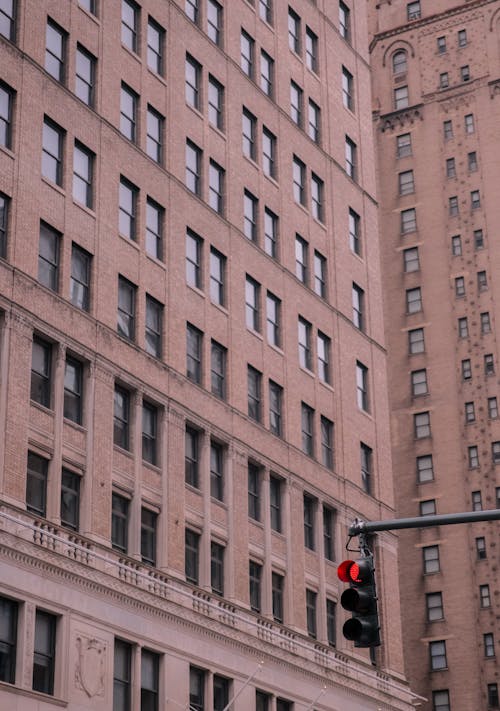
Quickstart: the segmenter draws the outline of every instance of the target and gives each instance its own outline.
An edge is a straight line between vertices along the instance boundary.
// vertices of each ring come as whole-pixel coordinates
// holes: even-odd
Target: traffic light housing
[[[337,573],[340,580],[349,583],[350,587],[343,592],[341,598],[341,604],[344,609],[352,613],[352,618],[345,622],[343,628],[343,634],[346,639],[354,642],[354,646],[360,648],[380,646],[379,624],[373,558],[371,554],[354,561],[350,560],[343,561],[338,567]]]

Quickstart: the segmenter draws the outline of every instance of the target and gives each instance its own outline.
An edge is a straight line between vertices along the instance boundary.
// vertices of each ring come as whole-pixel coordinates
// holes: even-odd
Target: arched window
[[[392,59],[393,71],[394,74],[400,74],[406,72],[407,68],[407,55],[404,50],[400,50],[395,52]]]

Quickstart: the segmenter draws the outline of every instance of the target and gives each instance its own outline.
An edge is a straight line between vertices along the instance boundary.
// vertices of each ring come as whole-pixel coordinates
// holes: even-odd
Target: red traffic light
[[[346,560],[339,565],[337,570],[337,574],[339,578],[342,582],[353,583],[357,583],[362,582],[359,576],[360,570],[359,565],[357,562],[350,560]]]

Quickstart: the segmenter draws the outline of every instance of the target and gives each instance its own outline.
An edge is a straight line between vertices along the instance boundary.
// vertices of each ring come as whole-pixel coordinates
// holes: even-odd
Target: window
[[[319,331],[318,330],[317,341],[317,358],[318,376],[323,382],[330,383],[330,349],[331,341],[329,337]]]
[[[471,493],[472,511],[481,511],[482,509],[482,496],[480,491],[474,491]]]
[[[119,188],[119,233],[127,238],[135,241],[137,238],[137,216],[138,188],[121,176]]]
[[[336,647],[336,602],[328,598],[326,600],[326,620],[327,636],[328,644],[332,647]]]
[[[399,173],[398,179],[399,189],[399,195],[405,195],[414,193],[414,177],[413,170],[403,172]]]
[[[462,252],[462,246],[461,237],[460,235],[456,235],[451,238],[451,245],[452,255],[455,256],[461,256]]]
[[[229,705],[229,699],[231,683],[229,679],[216,674],[213,677],[213,707],[214,711],[224,711]]]
[[[499,698],[498,685],[497,683],[489,683],[487,686],[487,690],[488,706],[494,708],[498,708],[500,704]]]
[[[404,73],[407,71],[407,53],[403,50],[398,50],[393,54],[392,61],[392,65],[393,73],[396,75]]]
[[[302,451],[306,454],[312,457],[314,454],[314,410],[309,406],[302,402],[301,405],[301,439]]]
[[[156,565],[157,530],[157,523],[158,515],[154,512],[142,506],[141,511],[141,558],[142,562],[151,565]]]
[[[303,90],[293,81],[290,82],[290,114],[293,122],[301,128],[303,121]]]
[[[350,110],[354,110],[354,81],[353,76],[343,65],[342,70],[342,89],[343,105]]]
[[[443,132],[444,140],[449,140],[454,137],[453,136],[453,128],[452,121],[450,120],[445,120],[443,123]]]
[[[361,480],[363,489],[367,494],[372,494],[372,470],[373,452],[371,448],[365,444],[361,442],[360,445]]]
[[[316,73],[319,71],[318,54],[318,37],[310,28],[306,26],[305,39],[305,51],[306,65],[308,69]]]
[[[421,455],[416,458],[417,480],[419,484],[428,482],[434,480],[433,461],[432,455]]]
[[[153,405],[143,400],[142,407],[142,459],[147,462],[153,465],[158,465],[158,409]]]
[[[49,18],[47,19],[46,34],[45,67],[46,71],[55,79],[62,83],[65,79],[65,60],[67,33],[59,26]]]
[[[447,178],[449,178],[456,177],[456,173],[455,158],[450,158],[446,159],[446,174]]]
[[[75,141],[73,160],[73,198],[82,204],[89,208],[93,208],[93,192],[92,190],[94,154],[88,149],[81,144]]]
[[[146,226],[145,247],[147,254],[159,260],[163,259],[163,231],[164,209],[152,199],[148,197],[146,203]]]
[[[430,593],[426,594],[427,621],[431,622],[433,621],[440,620],[444,618],[443,609],[443,605],[442,594],[440,591],[435,593]]]
[[[401,212],[401,233],[405,234],[416,231],[417,227],[416,218],[416,212],[415,208],[410,208]]]
[[[197,384],[201,384],[202,378],[202,343],[203,335],[201,331],[194,326],[188,323],[186,329],[186,374],[189,380]]]
[[[463,47],[467,45],[467,31],[464,29],[458,31],[457,35],[458,45],[459,47]]]
[[[448,72],[441,72],[439,76],[439,86],[441,89],[448,88],[449,84],[449,77]]]
[[[317,594],[314,590],[306,589],[306,615],[307,631],[309,636],[313,638],[317,638],[317,611],[316,607],[317,603]]]
[[[128,549],[128,529],[129,507],[130,503],[128,499],[115,493],[112,493],[111,537],[112,547],[126,554]]]
[[[5,0],[7,1],[0,4],[0,35],[13,42],[15,41],[16,27],[15,3],[10,0]]]
[[[120,132],[129,140],[135,143],[137,140],[137,118],[139,97],[132,89],[122,82],[120,98]]]
[[[486,376],[492,375],[495,373],[494,360],[493,355],[491,354],[486,354],[484,357],[484,372]]]
[[[466,82],[470,80],[470,69],[468,65],[465,65],[460,68],[461,81]]]
[[[253,561],[249,561],[249,593],[251,609],[255,612],[261,612],[261,587],[262,565]]]
[[[404,249],[403,253],[404,271],[408,273],[409,272],[417,271],[420,269],[418,247],[412,247],[414,248]]]
[[[479,600],[482,607],[491,607],[490,585],[486,584],[487,585],[479,585]]]
[[[446,647],[446,641],[437,641],[435,642],[430,642],[429,647],[430,652],[431,670],[438,670],[447,668]]]
[[[222,37],[222,8],[220,4],[214,0],[207,0],[207,34],[210,40],[217,45],[221,45]]]
[[[260,332],[260,285],[253,279],[247,275],[245,283],[245,303],[246,325],[248,329]]]
[[[432,546],[427,546],[422,549],[423,553],[423,562],[424,574],[430,574],[440,572],[439,547],[440,546],[434,545]]]
[[[64,131],[45,116],[43,124],[42,149],[42,176],[46,178],[57,185],[62,186],[63,177],[62,173],[63,147],[63,143]]]
[[[200,535],[186,527],[185,534],[185,576],[187,581],[195,585],[199,585],[199,553]]]
[[[412,395],[415,397],[416,396],[424,395],[428,394],[428,388],[426,368],[421,370],[412,371],[411,376]]]
[[[474,133],[475,129],[474,124],[474,118],[473,114],[469,114],[464,116],[464,124],[465,132],[466,134],[470,134]]]
[[[278,243],[278,216],[273,213],[267,206],[264,210],[264,252],[275,259],[277,257]]]
[[[223,400],[226,398],[226,371],[227,349],[212,339],[211,346],[211,392],[217,397]]]
[[[199,20],[199,0],[186,0],[185,5],[185,10],[186,14],[191,21],[197,24]]]
[[[315,550],[315,523],[314,519],[315,515],[315,499],[304,493],[303,500],[304,528],[304,539],[305,547],[311,550]]]
[[[243,30],[241,31],[240,50],[240,65],[242,70],[248,77],[253,78],[254,74],[254,40]]]
[[[220,501],[223,501],[224,483],[224,454],[222,445],[212,441],[210,444],[210,492],[212,497]]]
[[[465,359],[461,361],[462,379],[465,380],[470,379],[472,376],[471,362],[470,359]]]
[[[60,233],[45,223],[41,222],[40,225],[39,246],[38,267],[38,280],[41,284],[54,291],[58,291],[59,281],[59,260],[60,244],[62,236]]]
[[[64,402],[63,409],[64,417],[77,424],[82,424],[83,404],[83,367],[82,363],[66,355],[64,382]]]
[[[11,89],[4,84],[0,82],[0,144],[6,148],[10,149],[12,146],[12,112],[14,93]]]
[[[409,99],[408,86],[405,86],[394,89],[394,106],[395,110],[399,110],[408,107],[409,103]]]
[[[352,287],[352,295],[353,317],[353,323],[355,327],[362,331],[365,331],[364,296],[364,290],[353,282]]]
[[[225,264],[226,258],[219,252],[215,248],[211,247],[210,252],[210,297],[212,302],[223,306],[225,302]]]
[[[224,594],[224,546],[215,542],[211,542],[211,588],[213,593],[223,596]]]
[[[477,153],[475,151],[467,154],[468,162],[468,171],[473,172],[477,171],[478,167],[477,157]]]
[[[351,208],[349,208],[348,217],[349,243],[351,251],[358,255],[362,254],[361,253],[361,245],[360,222],[361,224],[360,216]]]
[[[164,120],[163,116],[148,104],[147,111],[147,127],[146,150],[147,155],[153,160],[159,164],[161,164],[163,159],[163,130]]]
[[[141,687],[140,691],[141,697],[141,711],[158,711],[159,701],[159,673],[160,655],[149,650],[141,648]]]
[[[117,711],[130,708],[131,690],[132,683],[131,678],[132,646],[128,643],[115,638],[114,647],[114,663],[113,686],[113,711]]]
[[[433,711],[451,711],[449,699],[449,694],[448,690],[444,690],[440,691],[432,691],[433,707]]]
[[[457,196],[453,196],[449,198],[448,203],[449,203],[448,207],[449,215],[451,216],[455,216],[459,214],[459,209],[458,198]]]
[[[193,711],[205,711],[205,691],[206,673],[204,670],[191,666],[190,665],[189,688],[189,708]]]
[[[305,164],[298,158],[294,155],[292,164],[293,170],[292,169],[293,179],[293,194],[295,202],[305,206],[306,202],[305,179]]]
[[[17,638],[18,603],[5,597],[0,597],[0,643],[2,663],[0,667],[0,681],[15,684],[16,668]]]
[[[271,432],[277,436],[281,437],[283,433],[282,412],[283,392],[283,388],[272,380],[269,380],[269,427]]]
[[[114,444],[126,450],[130,450],[130,393],[126,390],[116,385],[114,392],[114,416],[113,439]]]
[[[320,108],[313,100],[309,99],[308,106],[308,136],[316,143],[320,143],[320,117],[321,115]]]
[[[497,397],[489,397],[487,401],[488,403],[488,415],[490,419],[497,419],[498,417],[498,406]]]
[[[32,452],[28,452],[27,461],[26,496],[26,507],[29,512],[44,517],[46,516],[47,486],[48,472],[48,460],[47,460]]]
[[[419,328],[408,331],[409,353],[412,354],[422,353],[425,351],[424,332],[424,328]]]
[[[409,21],[419,19],[421,15],[420,5],[420,1],[418,0],[417,1],[408,3],[407,6],[407,18]]]
[[[356,363],[356,382],[357,402],[359,409],[369,412],[368,383],[368,368],[358,361]]]
[[[323,549],[325,558],[330,561],[335,561],[334,538],[334,511],[330,508],[326,506],[323,506]]]
[[[311,332],[312,328],[311,324],[300,316],[298,319],[298,343],[299,363],[301,367],[312,371]]]
[[[271,529],[277,532],[282,532],[282,527],[281,499],[282,497],[282,480],[275,476],[271,475],[269,484],[270,490],[270,521]]]
[[[272,25],[272,0],[258,0],[259,11],[259,15],[261,19]]]
[[[267,54],[264,50],[261,50],[261,60],[260,69],[261,73],[260,80],[260,86],[262,90],[267,96],[272,97],[273,95],[273,83],[274,65],[274,61],[271,56]]]
[[[202,287],[202,277],[201,264],[203,243],[203,239],[188,229],[186,233],[186,281],[189,286],[201,289]]]
[[[267,338],[269,344],[280,347],[281,343],[280,322],[281,300],[270,292],[268,290],[266,298],[266,306]]]
[[[284,576],[273,571],[272,574],[272,614],[275,621],[282,624],[284,620],[284,602],[283,598],[284,594]]]
[[[224,126],[223,115],[224,99],[224,86],[211,75],[209,75],[208,84],[208,118],[211,125],[223,131]]]
[[[272,178],[276,178],[276,163],[275,159],[276,151],[276,144],[277,140],[275,135],[270,132],[266,127],[263,127],[262,134],[262,166],[264,174]]]
[[[322,256],[319,252],[315,251],[314,254],[314,292],[319,296],[325,299],[327,294],[326,273],[326,258]]]
[[[32,401],[49,408],[51,404],[52,352],[52,345],[34,335],[32,350],[31,378],[30,395]]]
[[[243,199],[243,230],[245,237],[252,241],[257,241],[257,226],[258,206],[258,202],[257,198],[245,189]]]
[[[186,185],[189,190],[196,195],[201,196],[201,170],[202,152],[200,148],[187,139],[186,144]]]
[[[95,97],[96,58],[78,43],[75,58],[75,94],[82,102],[91,107],[94,107]]]
[[[473,233],[474,241],[474,247],[476,250],[481,249],[484,247],[483,231],[480,229],[476,230],[475,229]]]
[[[117,321],[117,330],[120,335],[131,341],[135,341],[135,307],[137,287],[120,275],[118,281],[118,298]]]
[[[224,182],[225,172],[223,168],[214,161],[210,159],[209,166],[209,205],[217,213],[222,215],[224,212]]]
[[[150,17],[148,17],[147,34],[147,64],[150,69],[160,75],[164,75],[164,56],[165,32],[163,28]]]
[[[297,277],[302,283],[307,284],[308,280],[308,244],[300,235],[296,234],[295,245],[295,272]]]
[[[32,685],[32,689],[36,691],[50,695],[54,694],[55,659],[56,647],[56,628],[57,620],[56,616],[37,609],[35,616],[33,666]]]
[[[478,467],[479,465],[478,447],[474,445],[468,447],[468,464],[469,468],[473,469]]]
[[[261,396],[262,374],[250,365],[248,365],[247,370],[248,403],[248,416],[257,422],[261,421],[262,414],[261,409]]]
[[[288,41],[289,47],[294,53],[300,54],[301,47],[300,44],[300,36],[301,28],[300,30],[301,21],[299,16],[289,7],[288,10]]]
[[[261,691],[256,690],[256,703],[255,707],[256,711],[270,711],[272,699],[271,695]]]
[[[408,134],[403,134],[396,137],[396,150],[397,158],[401,158],[413,155],[412,154],[411,134],[407,133]]]
[[[198,431],[188,426],[187,425],[185,433],[185,483],[199,489],[199,454],[200,435]]]
[[[313,218],[320,222],[324,222],[324,182],[312,172],[311,177],[311,210]]]
[[[345,168],[347,173],[353,180],[357,180],[357,147],[355,143],[347,136],[345,138]]]
[[[485,657],[495,657],[494,637],[492,633],[483,634],[484,652]]]
[[[78,0],[78,5],[86,10],[90,13],[95,15],[96,13],[96,4],[95,0]]]
[[[434,499],[429,500],[421,501],[419,505],[419,515],[423,516],[436,515],[436,503]]]
[[[430,419],[430,412],[422,412],[414,415],[414,426],[415,438],[423,438],[431,436]]]
[[[334,424],[329,419],[322,415],[320,420],[321,432],[321,462],[327,469],[334,470]]]
[[[122,0],[121,38],[122,44],[124,45],[133,52],[138,52],[138,35],[140,8],[133,0]]]
[[[437,50],[439,54],[442,54],[446,52],[446,38],[445,36],[441,36],[437,38]]]
[[[248,516],[254,520],[260,521],[260,494],[261,472],[259,467],[255,464],[248,461]]]
[[[480,194],[479,190],[475,190],[470,192],[471,208],[472,210],[480,208],[481,203],[480,200]]]
[[[351,41],[350,14],[350,8],[341,0],[339,2],[339,30],[340,34],[343,38],[349,42]]]
[[[470,423],[475,421],[475,409],[474,402],[466,402],[465,405],[465,420],[466,424]]]
[[[487,557],[486,545],[484,537],[479,537],[475,539],[476,543],[476,549],[477,559],[479,560],[486,559]]]
[[[247,109],[243,108],[242,117],[242,146],[243,154],[254,161],[256,158],[256,118]]]
[[[196,109],[200,109],[201,100],[200,97],[201,69],[201,65],[192,57],[188,54],[186,54],[185,65],[185,98],[187,104]]]
[[[408,314],[416,313],[422,311],[422,305],[421,290],[419,286],[415,288],[406,290],[406,310]]]

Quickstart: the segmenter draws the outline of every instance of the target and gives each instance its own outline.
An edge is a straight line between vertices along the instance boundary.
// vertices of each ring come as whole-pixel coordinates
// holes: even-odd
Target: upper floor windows
[[[153,18],[149,17],[148,19],[147,34],[147,64],[150,69],[160,75],[164,75],[164,55],[165,31]]]
[[[357,180],[357,174],[358,170],[357,165],[357,147],[350,137],[346,135],[345,138],[345,168],[347,173],[353,180]]]
[[[216,0],[207,0],[206,13],[207,11],[207,34],[210,40],[216,45],[220,45],[222,41],[222,16],[223,12],[222,7]]]
[[[262,49],[261,51],[260,76],[260,86],[262,90],[267,96],[272,97],[273,95],[274,61],[270,55]]]
[[[15,0],[3,0],[0,3],[0,34],[7,39],[11,41],[15,41],[15,31],[16,29],[15,24],[16,18],[15,11],[16,9],[15,4]]]
[[[339,30],[340,34],[346,41],[351,42],[351,31],[350,12],[350,8],[341,0],[339,0]]]
[[[241,32],[240,45],[240,66],[244,73],[249,77],[253,79],[255,69],[254,65],[255,43],[253,38],[246,32],[242,28]]]
[[[293,9],[289,6],[288,11],[288,40],[289,48],[295,53],[299,54],[301,50],[300,33],[301,35],[301,19]]]
[[[394,90],[394,106],[395,110],[403,109],[409,106],[409,97],[408,86],[399,87]]]
[[[407,55],[406,51],[402,50],[398,50],[393,54],[392,61],[392,65],[393,73],[396,75],[404,73],[407,71]]]
[[[49,119],[45,116],[43,125],[42,146],[42,176],[53,182],[57,185],[62,186],[63,172],[62,167],[64,131]]]
[[[67,38],[67,33],[52,20],[49,17],[47,21],[46,33],[45,69],[53,78],[62,83],[65,81],[66,42]]]
[[[133,52],[137,53],[139,48],[139,33],[140,7],[132,0],[122,0],[121,19],[121,43]]]
[[[12,119],[14,96],[14,91],[4,83],[0,82],[0,145],[10,149],[12,145]]]
[[[401,158],[413,155],[412,154],[411,134],[407,133],[406,134],[402,134],[396,137],[396,146],[397,158]]]
[[[9,208],[10,200],[6,195],[0,192],[0,258],[5,259],[7,255],[8,224],[9,216]]]
[[[132,89],[122,82],[120,96],[120,131],[126,138],[133,142],[137,142],[137,120],[139,97]]]
[[[407,19],[410,21],[415,20],[420,18],[421,14],[420,0],[416,0],[407,4]]]
[[[308,27],[306,27],[305,40],[305,48],[306,64],[307,68],[316,73],[318,73],[319,66],[318,57],[318,36]]]
[[[94,107],[95,93],[95,73],[96,61],[95,57],[91,54],[78,43],[75,58],[75,94],[82,102],[91,107]]]

